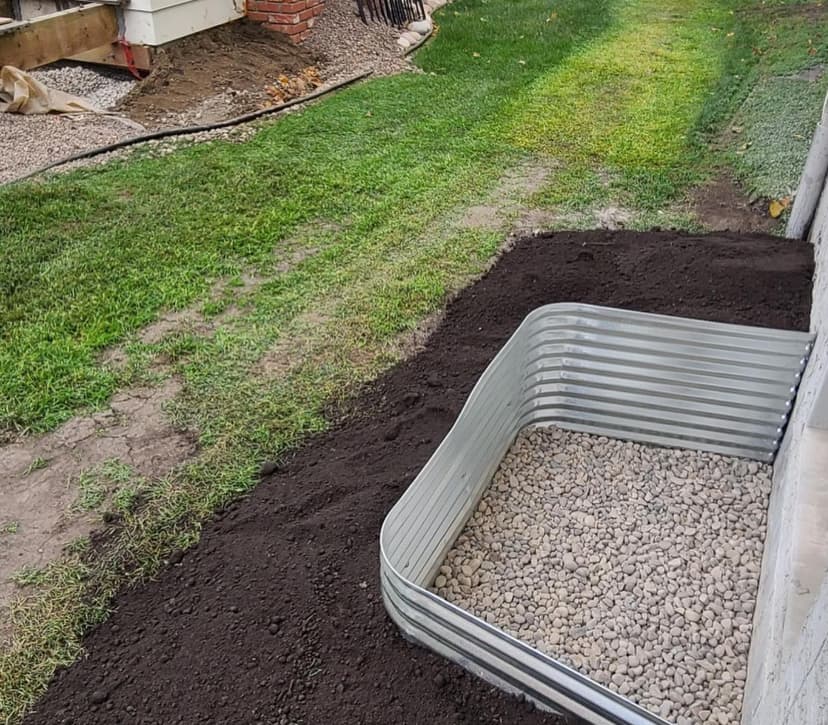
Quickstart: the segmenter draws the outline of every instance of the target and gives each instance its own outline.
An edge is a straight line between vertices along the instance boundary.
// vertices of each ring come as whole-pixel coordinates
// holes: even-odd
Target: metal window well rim
[[[545,305],[529,314],[482,375],[449,433],[384,521],[380,537],[382,593],[389,614],[407,637],[433,650],[504,690],[527,697],[543,710],[566,710],[596,725],[666,725],[665,720],[431,592],[427,589],[489,484],[498,465],[520,431],[531,425],[548,425],[656,445],[688,448],[772,462],[814,339],[811,334],[710,322],[571,303]]]

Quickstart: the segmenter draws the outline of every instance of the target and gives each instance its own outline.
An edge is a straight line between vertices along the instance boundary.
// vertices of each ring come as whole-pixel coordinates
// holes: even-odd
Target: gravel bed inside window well
[[[765,464],[705,452],[661,448],[551,428],[524,430],[502,462],[492,482],[437,575],[433,588],[437,594],[672,722],[732,724],[739,721],[764,539],[772,468]]]

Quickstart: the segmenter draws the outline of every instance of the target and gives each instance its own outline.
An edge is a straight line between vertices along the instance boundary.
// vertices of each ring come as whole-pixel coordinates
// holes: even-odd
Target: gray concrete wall
[[[19,5],[22,19],[31,19],[43,15],[55,12],[61,8],[59,0],[21,0]]]
[[[768,531],[755,619],[742,721],[743,725],[828,725],[828,192],[826,188],[823,204],[812,232],[817,267],[815,279],[811,327],[817,334],[817,340],[784,441],[774,467],[774,486],[770,502]]]

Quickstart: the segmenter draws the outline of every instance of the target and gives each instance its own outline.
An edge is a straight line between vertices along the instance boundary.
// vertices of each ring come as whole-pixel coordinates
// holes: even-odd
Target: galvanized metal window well
[[[384,522],[381,534],[381,584],[386,607],[405,635],[507,691],[523,694],[544,709],[565,709],[593,723],[635,725],[666,723],[662,719],[427,590],[444,558],[472,514],[498,466],[520,430],[530,425],[548,425],[657,445],[710,451],[770,462],[777,451],[814,338],[806,333],[716,323],[567,303],[541,307],[529,315],[483,374],[450,432]]]

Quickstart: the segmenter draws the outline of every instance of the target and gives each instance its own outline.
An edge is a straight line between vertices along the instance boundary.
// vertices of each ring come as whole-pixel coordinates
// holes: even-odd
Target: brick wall
[[[268,28],[288,35],[294,42],[299,43],[307,36],[316,18],[323,12],[325,0],[247,0],[247,15],[251,20],[262,23]]]

